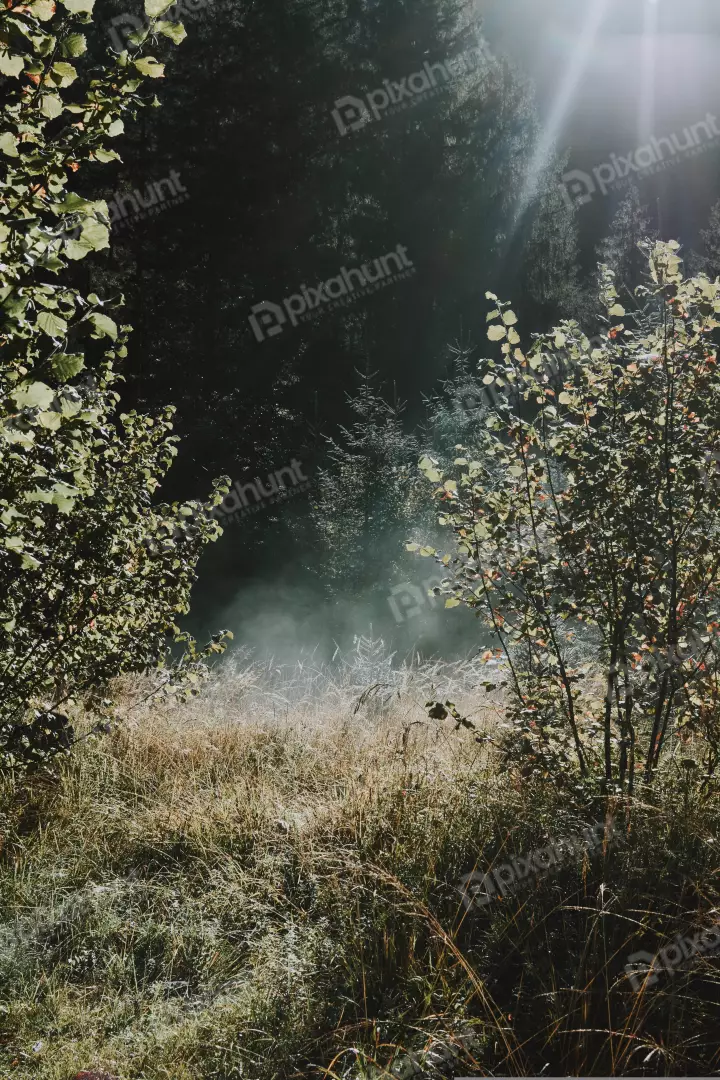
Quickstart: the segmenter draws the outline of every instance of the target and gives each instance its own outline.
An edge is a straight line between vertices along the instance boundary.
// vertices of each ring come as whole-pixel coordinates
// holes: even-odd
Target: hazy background
[[[493,289],[514,302],[525,337],[587,307],[599,251],[628,188],[597,196],[571,213],[557,192],[566,169],[591,171],[613,155],[626,156],[654,137],[669,136],[720,112],[720,2],[710,0],[381,0],[273,0],[272,5],[205,0],[185,22],[189,37],[172,56],[159,95],[163,108],[144,113],[138,133],[122,140],[123,164],[112,184],[129,191],[176,170],[189,194],[186,202],[119,232],[97,288],[122,287],[134,333],[124,392],[127,406],[153,410],[168,402],[176,405],[181,452],[162,493],[167,500],[205,496],[210,479],[223,473],[245,484],[298,460],[311,480],[308,491],[230,527],[201,563],[189,626],[201,638],[226,625],[241,643],[286,659],[317,646],[325,657],[360,634],[384,637],[401,656],[415,649],[451,657],[485,643],[486,637],[472,616],[424,599],[414,606],[404,585],[422,589],[436,567],[403,552],[402,539],[423,539],[420,526],[404,531],[378,492],[362,587],[331,578],[330,566],[338,547],[316,521],[330,437],[345,446],[342,428],[357,419],[347,398],[358,392],[358,372],[375,372],[378,389],[390,403],[404,400],[405,457],[383,450],[387,476],[401,459],[412,463],[431,437],[425,398],[456,372],[448,347],[454,343],[486,355],[484,290]],[[258,343],[247,318],[253,303],[281,298],[404,243],[417,266],[417,275],[340,313]],[[330,113],[340,96],[364,94],[431,61],[457,54],[480,28],[498,65],[491,86],[456,89],[342,137]],[[679,155],[673,167],[637,181],[651,229],[695,252],[718,197],[719,145],[698,156]],[[346,528],[353,484],[349,479],[336,507],[338,536]],[[110,20],[127,19],[126,0],[103,0]],[[466,8],[459,33],[454,7]],[[332,517],[332,498],[321,513]]]

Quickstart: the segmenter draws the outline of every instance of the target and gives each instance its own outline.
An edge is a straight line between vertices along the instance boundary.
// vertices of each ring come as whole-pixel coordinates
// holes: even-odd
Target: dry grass
[[[284,1080],[288,1078],[539,1074],[628,1075],[711,1075],[718,1068],[715,961],[706,960],[638,996],[622,977],[627,955],[694,925],[709,925],[717,899],[716,855],[718,809],[670,776],[648,802],[618,811],[627,843],[593,861],[585,859],[497,904],[466,914],[456,887],[462,874],[528,851],[598,819],[598,806],[502,777],[470,733],[427,721],[423,703],[460,686],[456,704],[477,721],[493,724],[500,708],[496,696],[473,690],[478,674],[472,664],[392,671],[380,649],[368,643],[330,672],[309,662],[294,673],[241,662],[185,708],[141,703],[142,687],[125,687],[127,721],[110,738],[78,749],[56,784],[6,785],[0,805],[4,843],[0,868],[0,1076],[37,1080],[70,1080],[79,1069],[100,1068],[125,1080]]]

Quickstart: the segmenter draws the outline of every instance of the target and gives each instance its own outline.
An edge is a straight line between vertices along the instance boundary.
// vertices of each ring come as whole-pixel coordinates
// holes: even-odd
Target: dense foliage
[[[110,56],[104,67],[83,67],[92,0],[67,0],[58,8],[49,0],[34,0],[29,4],[11,4],[0,13],[0,70],[4,101],[0,134],[0,560],[0,761],[6,765],[34,764],[73,740],[67,719],[56,710],[70,699],[98,695],[115,675],[162,665],[168,658],[167,639],[184,640],[175,620],[186,609],[195,564],[204,545],[220,531],[198,505],[152,506],[151,501],[176,452],[169,408],[156,417],[115,413],[119,399],[115,361],[126,358],[129,327],[117,324],[112,314],[122,298],[105,301],[68,285],[71,264],[109,244],[108,207],[68,189],[78,170],[118,159],[109,142],[123,130],[123,120],[151,101],[143,91],[145,77],[161,78],[164,65],[144,52],[144,42],[159,32],[178,41],[182,28],[158,19],[166,5],[148,0],[149,27],[132,51]],[[179,664],[196,681],[198,655],[192,640]],[[219,501],[223,490],[216,484],[211,502]],[[220,649],[219,638],[208,648]]]
[[[665,747],[692,734],[704,740],[705,786],[714,782],[720,751],[717,705],[720,688],[720,542],[714,469],[720,443],[720,378],[713,336],[719,325],[720,283],[703,276],[683,280],[676,242],[649,247],[650,283],[635,290],[639,308],[630,315],[619,302],[611,271],[604,271],[602,294],[608,330],[595,349],[575,321],[566,320],[523,352],[515,313],[493,295],[488,338],[501,343],[502,359],[482,361],[483,381],[502,391],[477,444],[459,451],[450,477],[440,471],[428,456],[421,463],[442,504],[441,522],[454,531],[456,549],[440,559],[449,571],[447,606],[466,605],[482,614],[499,643],[510,696],[508,753],[520,756],[528,772],[563,775],[572,762],[582,775],[599,778],[603,789],[633,792],[637,774],[651,781]],[[561,348],[574,362],[563,384],[548,374],[551,353]]]

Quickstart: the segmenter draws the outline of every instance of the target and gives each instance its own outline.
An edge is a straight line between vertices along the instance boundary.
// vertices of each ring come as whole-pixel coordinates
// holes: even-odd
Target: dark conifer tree
[[[720,201],[712,207],[707,229],[701,231],[704,249],[704,253],[700,260],[699,270],[705,273],[713,279],[720,275]]]
[[[639,188],[633,184],[619,206],[613,218],[609,233],[597,248],[598,261],[609,266],[616,275],[616,286],[620,293],[633,293],[636,288],[645,281],[647,273],[647,257],[643,255],[638,246],[641,241],[648,238],[656,239],[657,233],[652,224],[647,207],[642,204]]]
[[[495,269],[537,131],[530,88],[482,44],[467,0],[417,0],[411,10],[400,0],[278,0],[272,4],[227,8],[214,0],[190,19],[172,95],[164,95],[163,128],[150,113],[139,136],[126,139],[114,189],[137,191],[175,170],[190,195],[186,202],[120,228],[106,270],[127,293],[139,360],[125,389],[131,404],[173,399],[184,439],[184,472],[193,484],[219,467],[234,476],[248,468],[263,471],[304,452],[304,431],[311,416],[326,426],[344,417],[346,391],[365,354],[406,393],[434,382],[444,346],[463,329],[483,333],[478,297],[496,282]],[[394,251],[403,244],[416,273],[323,317],[258,341],[248,319],[255,303],[282,303],[285,298]],[[431,88],[408,108],[388,107],[359,129],[341,132],[333,113],[344,96],[362,100],[413,77]]]
[[[560,317],[576,317],[581,304],[582,290],[580,281],[579,240],[576,213],[568,210],[555,180],[545,185],[545,190],[539,200],[526,243],[522,251],[521,292],[526,301],[525,306],[536,326],[550,325]]]
[[[367,597],[377,590],[385,594],[403,556],[402,543],[407,538],[422,498],[417,466],[418,440],[405,432],[402,421],[403,403],[390,404],[382,397],[372,374],[367,372],[361,376],[358,392],[349,396],[349,404],[355,419],[350,425],[341,427],[337,438],[328,438],[327,465],[318,471],[311,508],[311,517],[316,537],[315,554],[320,556],[321,572],[331,595]]]
[[[447,379],[442,381],[440,388],[425,399],[426,419],[422,426],[420,439],[424,450],[430,452],[448,466],[457,455],[456,449],[458,445],[468,446],[475,444],[477,431],[484,426],[488,413],[487,405],[495,398],[495,392],[484,385],[477,371],[480,354],[478,348],[456,345],[451,348]]]

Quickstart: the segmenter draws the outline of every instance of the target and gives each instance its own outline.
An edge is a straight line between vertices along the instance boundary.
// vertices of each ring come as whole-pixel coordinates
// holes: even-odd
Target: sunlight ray
[[[549,116],[540,135],[527,175],[523,190],[518,205],[514,226],[516,228],[535,194],[541,177],[549,162],[555,145],[581,80],[587,69],[599,29],[607,15],[611,0],[592,0],[583,29],[572,60],[564,76]]]
[[[645,5],[642,44],[640,99],[638,121],[638,145],[644,145],[656,131],[655,115],[656,111],[655,88],[657,61],[657,39],[659,6],[656,0],[647,0]]]

